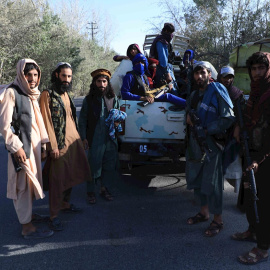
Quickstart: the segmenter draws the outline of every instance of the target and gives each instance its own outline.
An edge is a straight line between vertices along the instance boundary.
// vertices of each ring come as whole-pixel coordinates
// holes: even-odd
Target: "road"
[[[11,269],[75,269],[152,270],[174,270],[217,270],[251,269],[251,267],[239,264],[236,259],[238,255],[252,248],[255,244],[251,243],[236,242],[230,239],[230,235],[238,231],[246,230],[247,224],[245,215],[239,212],[235,206],[237,197],[232,187],[225,183],[224,196],[224,228],[217,237],[209,238],[202,235],[209,222],[195,225],[186,225],[186,219],[196,213],[199,207],[193,200],[193,192],[186,189],[186,185],[183,160],[179,164],[140,166],[121,172],[119,179],[115,179],[115,188],[112,192],[116,199],[112,202],[103,201],[98,195],[96,205],[89,205],[86,201],[86,186],[82,184],[74,188],[71,201],[84,210],[79,214],[67,214],[61,213],[60,217],[64,224],[64,231],[55,233],[53,237],[43,240],[26,240],[21,237],[20,232],[21,228],[16,216],[12,201],[6,198],[7,164],[7,153],[4,148],[3,138],[0,138],[0,220],[0,269],[6,270]],[[48,193],[45,199],[34,202],[34,212],[42,214],[48,214]],[[256,266],[256,269],[270,270],[270,263],[266,262]],[[41,224],[42,228],[47,224]]]

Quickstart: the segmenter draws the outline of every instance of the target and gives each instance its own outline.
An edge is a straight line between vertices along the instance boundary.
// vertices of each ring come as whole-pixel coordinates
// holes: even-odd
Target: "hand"
[[[119,126],[120,122],[118,121],[116,122],[114,122],[114,126],[117,127]]]
[[[193,124],[189,115],[190,114],[187,114],[186,123],[191,126],[193,126]]]
[[[169,92],[173,89],[173,84],[168,84],[169,89],[168,93]]]
[[[150,103],[153,103],[154,102],[154,98],[149,96],[144,96],[140,98],[142,101],[146,101]]]
[[[41,160],[44,161],[45,161],[47,157],[47,153],[48,154],[46,150],[44,150],[41,154]]]
[[[17,162],[22,163],[20,162],[25,162],[26,160],[26,156],[25,152],[23,148],[20,148],[14,155],[15,159],[16,157]]]
[[[235,138],[238,143],[240,143],[240,127],[237,125],[236,125],[233,133],[233,137]]]
[[[254,173],[256,173],[258,169],[258,163],[255,161],[251,162],[253,163],[245,170],[249,171],[253,169]]]
[[[87,150],[89,149],[89,147],[87,139],[85,139],[81,142],[83,142],[84,149]]]
[[[59,157],[59,149],[54,149],[56,150],[52,150],[50,153],[51,158],[54,160],[58,159]]]
[[[169,83],[172,81],[172,78],[169,72],[168,74],[167,72],[166,77],[166,82]]]

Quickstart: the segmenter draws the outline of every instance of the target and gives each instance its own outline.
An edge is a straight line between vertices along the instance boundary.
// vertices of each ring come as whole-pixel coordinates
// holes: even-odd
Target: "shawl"
[[[216,94],[217,93],[221,96],[230,107],[230,108],[234,108],[231,100],[226,89],[222,84],[216,82],[214,83],[210,83],[205,91],[198,113],[200,120],[201,118],[201,123],[203,127],[206,127],[207,123],[212,122],[216,117],[218,106],[218,102]]]
[[[109,128],[109,134],[112,140],[116,139],[115,138],[115,131],[122,132],[123,130],[121,124],[120,124],[116,127],[115,128],[114,122],[120,122],[125,120],[127,116],[127,114],[126,113],[117,109],[111,109],[109,113],[109,115],[105,121],[105,123]]]
[[[130,52],[131,49],[135,47],[138,51],[138,53],[142,53],[140,49],[138,44],[131,44],[127,49],[127,53],[126,54],[130,59],[131,61],[134,57]]]

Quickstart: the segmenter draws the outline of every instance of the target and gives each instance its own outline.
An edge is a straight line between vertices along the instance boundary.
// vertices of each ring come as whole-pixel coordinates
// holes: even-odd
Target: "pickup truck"
[[[124,60],[123,59],[110,80],[115,92],[120,98],[120,108],[127,113],[127,118],[123,124],[123,131],[119,137],[119,158],[122,163],[127,164],[130,169],[133,164],[140,164],[156,162],[168,162],[179,160],[179,156],[184,153],[184,140],[185,136],[184,129],[184,109],[181,110],[169,102],[155,102],[143,107],[140,101],[121,100],[120,90],[122,85],[123,78],[128,71],[132,70],[132,64],[130,60]],[[188,38],[176,35],[172,42],[174,50],[182,53],[188,48]],[[145,52],[149,49],[152,42],[156,35],[147,35],[143,47]],[[180,66],[175,66],[177,70]]]

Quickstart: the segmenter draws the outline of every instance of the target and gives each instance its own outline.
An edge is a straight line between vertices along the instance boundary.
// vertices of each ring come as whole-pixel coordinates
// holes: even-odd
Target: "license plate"
[[[148,150],[147,145],[140,145],[139,148],[139,152],[142,153],[147,153]]]

